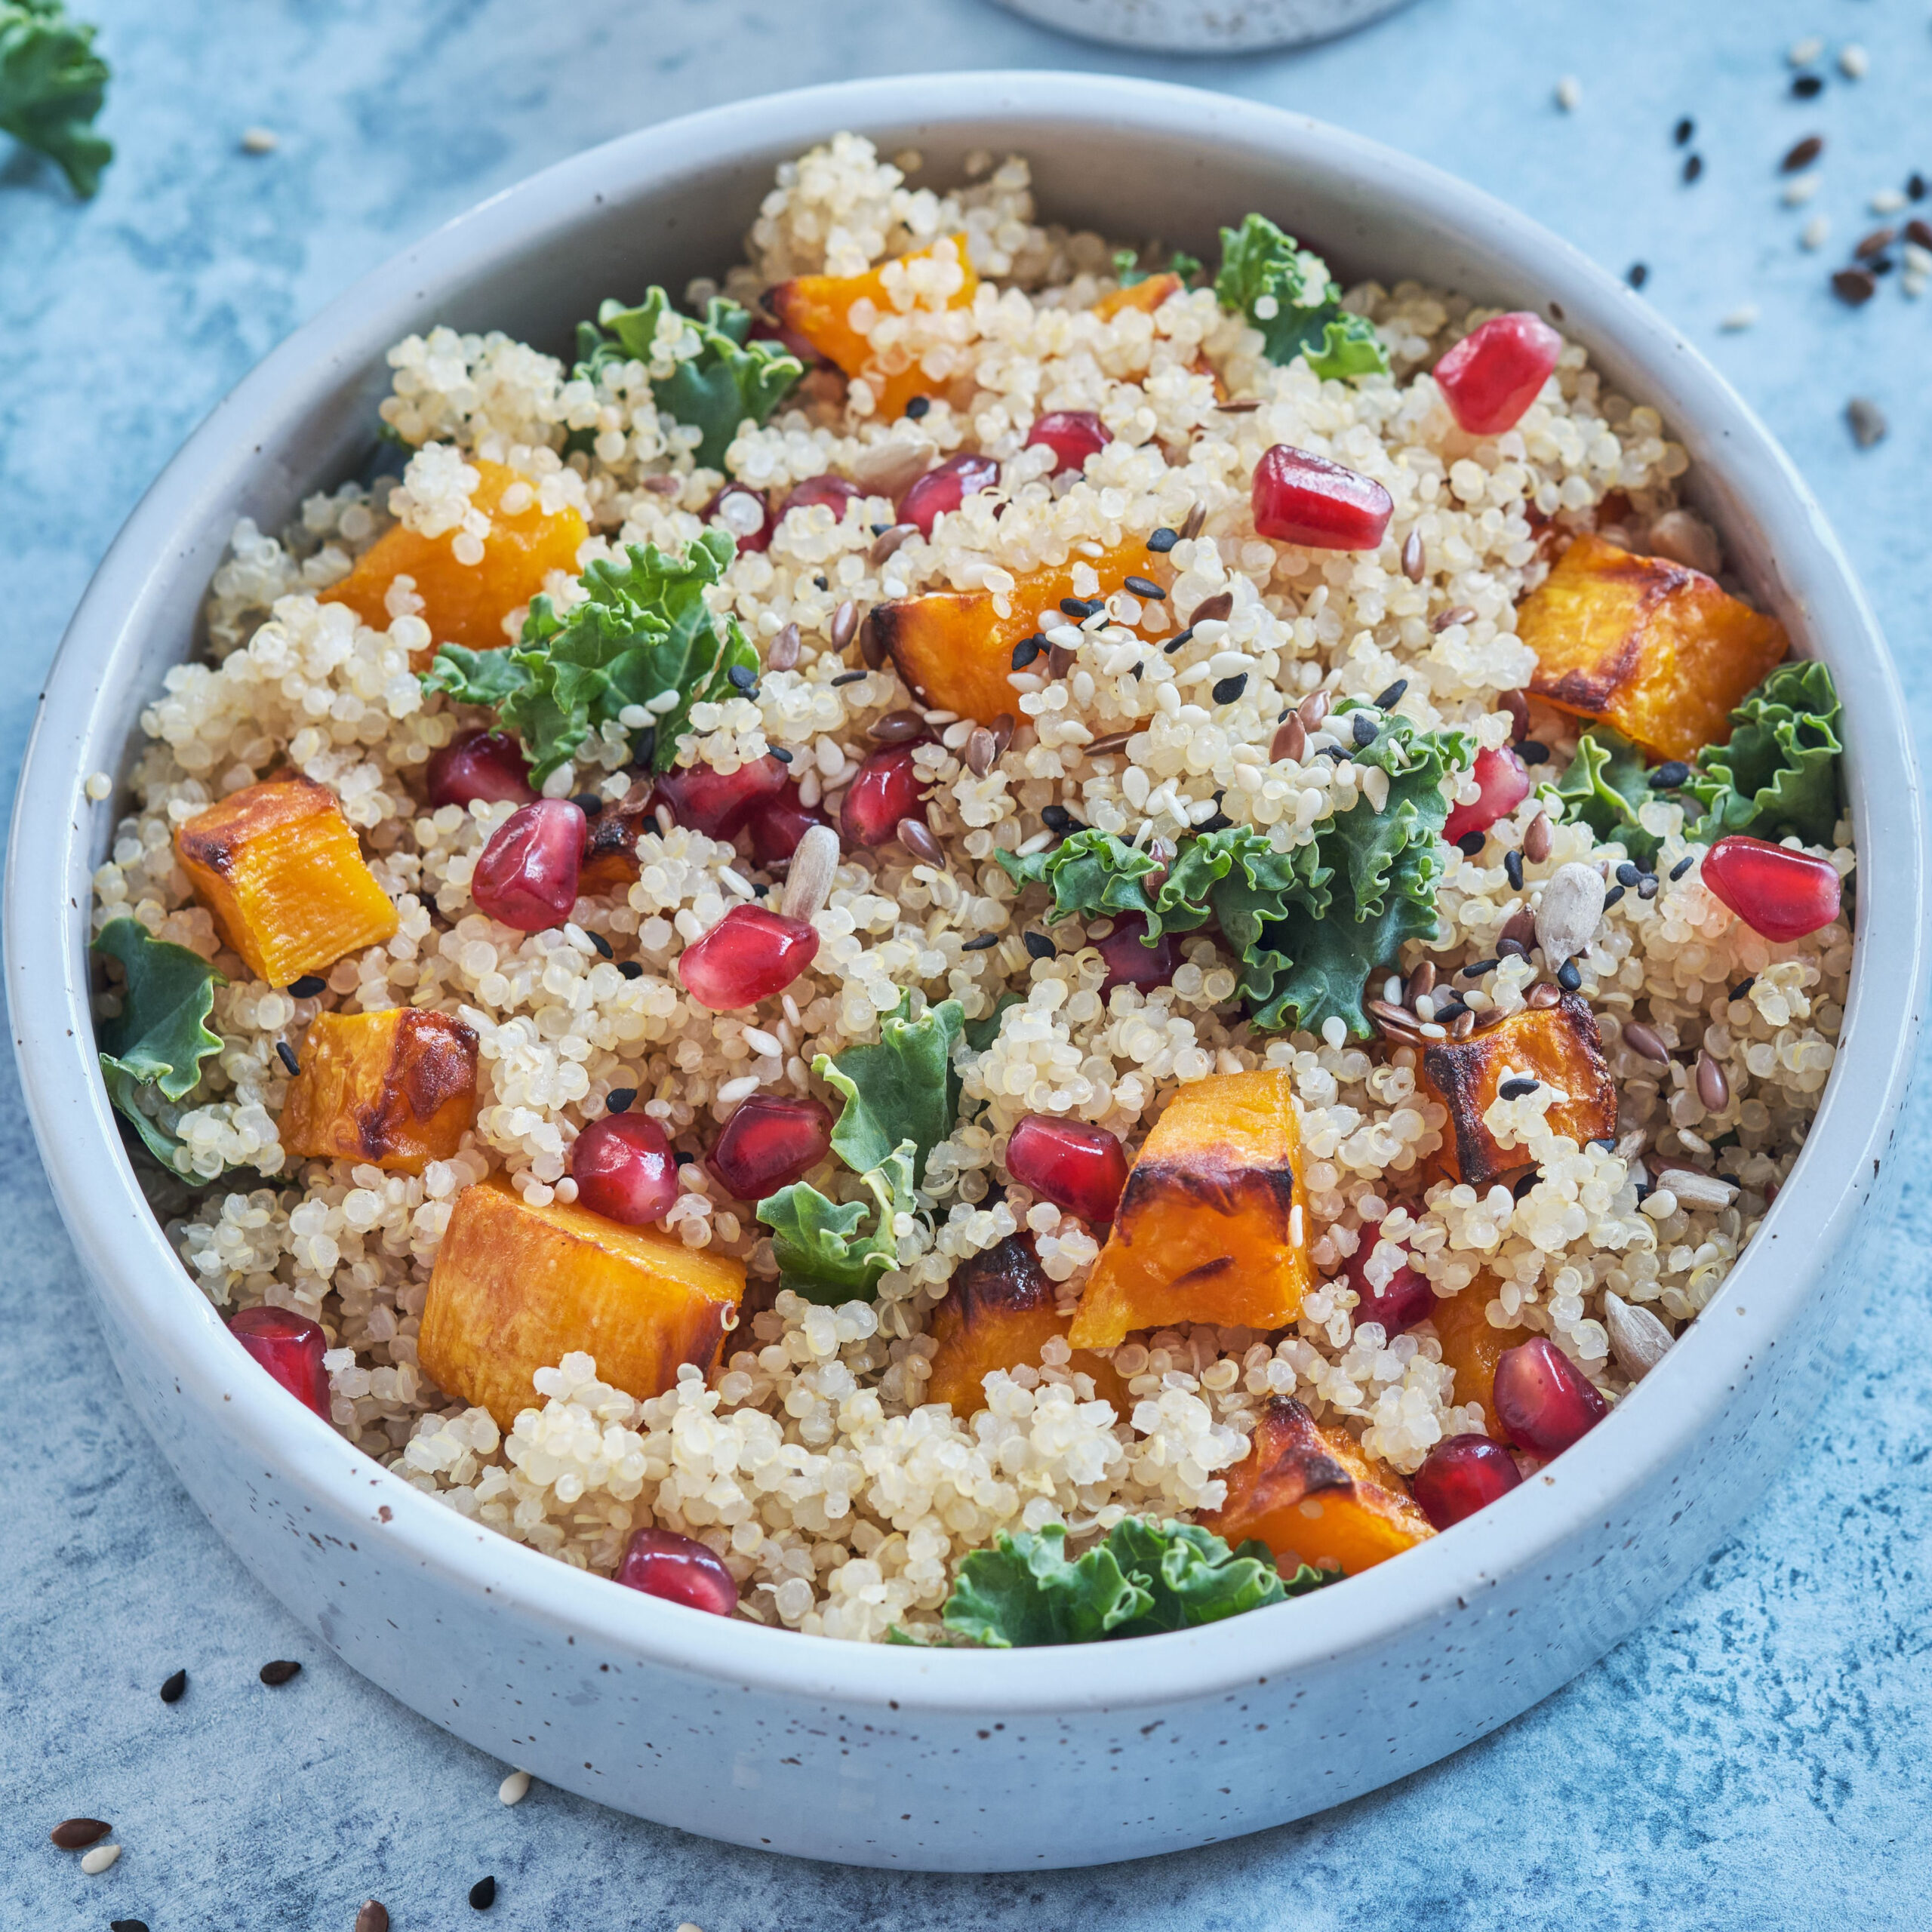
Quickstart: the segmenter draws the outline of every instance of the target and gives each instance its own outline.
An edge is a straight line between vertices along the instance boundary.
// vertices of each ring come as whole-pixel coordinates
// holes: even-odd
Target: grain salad
[[[1342,288],[1272,220],[1229,209],[1219,266],[1040,221],[1023,158],[974,155],[952,188],[847,134],[780,168],[734,269],[679,292],[607,300],[568,354],[438,327],[395,346],[374,460],[275,532],[242,521],[207,595],[205,648],[167,675],[117,791],[122,817],[94,884],[101,1061],[132,1155],[183,1264],[257,1362],[355,1445],[468,1518],[654,1596],[772,1626],[857,1640],[1023,1644],[1184,1628],[1353,1575],[1451,1527],[1583,1439],[1709,1303],[1796,1161],[1832,1067],[1851,963],[1851,849],[1832,683],[1731,577],[1720,536],[1680,499],[1688,460],[1654,409],[1616,395],[1549,321],[1405,283]]]

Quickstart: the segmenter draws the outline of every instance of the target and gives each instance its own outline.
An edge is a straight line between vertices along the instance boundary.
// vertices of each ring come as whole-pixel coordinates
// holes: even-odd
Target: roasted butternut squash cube
[[[1124,311],[1137,310],[1151,314],[1184,287],[1181,276],[1171,273],[1152,275],[1138,282],[1109,292],[1091,305],[1091,312],[1103,321],[1111,320]]]
[[[1518,635],[1539,660],[1531,689],[1558,708],[1609,723],[1659,759],[1690,759],[1703,745],[1728,742],[1731,710],[1787,655],[1788,636],[1780,623],[1732,598],[1709,577],[1666,558],[1636,555],[1587,534],[1577,538],[1518,613]]]
[[[1456,1295],[1438,1299],[1429,1318],[1441,1346],[1443,1362],[1454,1371],[1454,1402],[1459,1406],[1479,1401],[1484,1411],[1485,1431],[1494,1440],[1505,1440],[1494,1407],[1494,1381],[1497,1364],[1504,1353],[1530,1339],[1531,1331],[1518,1327],[1496,1327],[1488,1319],[1487,1309],[1497,1296],[1497,1284],[1486,1275],[1481,1275]]]
[[[245,787],[180,825],[175,835],[175,852],[197,897],[212,914],[225,941],[261,980],[277,986],[327,969],[346,955],[392,937],[399,923],[397,911],[362,858],[357,838],[331,791],[297,775]]]
[[[939,1343],[924,1391],[926,1401],[948,1403],[962,1419],[986,1407],[983,1378],[992,1372],[1041,1364],[1041,1349],[1048,1341],[1066,1334],[1072,1318],[1057,1309],[1055,1285],[1040,1266],[1032,1236],[1020,1234],[961,1263],[931,1318],[928,1332]],[[1092,1377],[1097,1399],[1106,1400],[1124,1420],[1133,1406],[1124,1383],[1105,1357],[1077,1351],[1067,1365],[1072,1372]]]
[[[896,370],[877,365],[868,329],[861,329],[851,319],[854,305],[866,302],[878,317],[900,309],[888,288],[888,270],[896,264],[884,263],[856,276],[805,275],[779,284],[767,292],[766,300],[781,324],[803,339],[850,378],[864,377],[875,397],[877,418],[891,422],[903,414],[907,402],[939,386],[915,361]],[[920,299],[915,306],[929,311],[970,306],[979,281],[968,257],[965,236],[947,237],[899,259],[909,266],[931,262],[957,266],[958,280],[937,300]]]
[[[589,820],[584,857],[579,874],[579,896],[589,897],[622,890],[639,878],[640,869],[636,850],[637,838],[645,829],[657,829],[655,820],[648,816],[649,798],[647,792],[633,804],[628,798],[615,804],[607,804]]]
[[[1342,1427],[1315,1422],[1303,1404],[1291,1397],[1271,1398],[1251,1438],[1250,1454],[1227,1472],[1228,1497],[1222,1510],[1201,1519],[1204,1526],[1233,1546],[1257,1537],[1273,1552],[1278,1567],[1290,1575],[1302,1563],[1353,1576],[1411,1548],[1435,1533],[1400,1480],[1367,1456]]]
[[[1504,1079],[1527,1076],[1550,1086],[1558,1097],[1545,1115],[1551,1130],[1583,1144],[1616,1134],[1617,1098],[1592,1013],[1580,995],[1565,992],[1554,1007],[1523,1010],[1462,1040],[1429,1045],[1423,1056],[1425,1078],[1451,1115],[1454,1144],[1444,1149],[1444,1164],[1454,1177],[1478,1186],[1528,1164],[1522,1148],[1500,1146],[1483,1121]]]
[[[457,1198],[439,1248],[422,1317],[417,1352],[423,1371],[445,1392],[488,1410],[503,1429],[536,1400],[532,1376],[576,1350],[595,1356],[600,1379],[641,1400],[664,1392],[686,1362],[709,1371],[716,1359],[728,1315],[743,1299],[746,1275],[742,1262],[687,1246],[673,1234],[618,1223],[574,1205],[531,1206],[500,1178],[466,1189]]]
[[[936,592],[875,608],[871,619],[878,641],[891,656],[906,685],[930,707],[946,709],[988,724],[1002,713],[1017,715],[1018,694],[1010,682],[1014,648],[1041,629],[1041,612],[1057,612],[1061,600],[1075,596],[1072,574],[1076,564],[1088,564],[1099,577],[1101,593],[1112,595],[1131,574],[1167,587],[1173,574],[1165,562],[1135,540],[1096,558],[1070,558],[1066,565],[1026,573],[1004,598],[1008,613],[1002,617],[994,592]]]
[[[1275,1330],[1293,1321],[1313,1281],[1306,1216],[1298,1199],[1299,1124],[1288,1072],[1262,1069],[1206,1078],[1182,1087],[1155,1124],[1132,1167],[1112,1229],[1085,1291],[1069,1339],[1076,1349],[1114,1346],[1134,1331],[1189,1321]]]
[[[509,467],[471,454],[466,459],[481,475],[470,501],[491,518],[481,561],[466,565],[454,554],[455,531],[430,539],[399,524],[388,531],[357,560],[349,575],[321,594],[320,601],[344,603],[372,629],[386,629],[392,620],[386,599],[396,577],[410,577],[433,641],[411,659],[416,669],[423,669],[438,644],[451,643],[478,651],[505,647],[511,641],[503,627],[505,617],[543,590],[552,571],[577,575],[577,552],[589,533],[582,516],[574,507],[547,514],[540,509],[531,487]],[[506,493],[521,485],[520,507],[512,512],[503,507]]]
[[[303,1041],[300,1071],[290,1083],[279,1125],[279,1139],[286,1152],[300,1158],[338,1159],[418,1174],[429,1161],[447,1159],[459,1151],[464,1133],[473,1124],[477,1098],[478,1041],[472,1028],[444,1013],[398,1008],[371,1013],[318,1014]]]

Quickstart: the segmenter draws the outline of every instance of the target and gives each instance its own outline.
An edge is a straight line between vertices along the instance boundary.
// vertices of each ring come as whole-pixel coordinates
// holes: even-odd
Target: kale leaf
[[[1223,260],[1214,286],[1222,306],[1242,312],[1263,334],[1268,360],[1284,366],[1300,354],[1318,377],[1343,379],[1389,371],[1389,358],[1371,321],[1340,309],[1342,293],[1321,257],[1304,248],[1265,217],[1250,213],[1239,229],[1222,229]]]
[[[1161,861],[1110,833],[1085,827],[1066,837],[1054,847],[1023,857],[995,848],[994,857],[1016,884],[1047,884],[1053,893],[1052,919],[1075,913],[1086,918],[1131,912],[1150,916],[1156,908],[1141,881],[1161,870]]]
[[[862,1201],[838,1204],[805,1183],[795,1183],[758,1204],[756,1217],[771,1227],[781,1285],[809,1301],[830,1306],[872,1297],[881,1276],[898,1263],[895,1216],[913,1211],[913,1143],[903,1142],[862,1177],[877,1204],[870,1211]],[[862,1236],[858,1231],[870,1212],[872,1230]]]
[[[703,432],[694,458],[700,466],[721,470],[729,446],[744,420],[760,425],[804,374],[803,361],[777,342],[747,340],[753,318],[749,311],[727,297],[713,297],[700,321],[676,315],[677,334],[686,346],[694,335],[697,351],[678,358],[673,373],[651,380],[656,405],[678,422]],[[613,297],[601,303],[596,322],[579,323],[577,376],[595,382],[614,363],[653,361],[663,318],[674,313],[666,291],[654,285],[641,305],[627,308]]]
[[[89,198],[97,192],[101,173],[113,157],[112,145],[91,126],[102,107],[110,69],[91,48],[96,27],[69,19],[60,0],[0,0],[0,129],[57,164],[78,195]]]
[[[1179,277],[1184,285],[1191,284],[1202,273],[1204,264],[1198,259],[1178,249],[1172,252],[1168,268],[1164,271],[1141,269],[1138,250],[1121,249],[1115,251],[1112,259],[1117,282],[1121,288],[1137,286],[1159,273],[1171,273]]]
[[[1703,815],[1687,835],[1703,842],[1737,832],[1774,841],[1795,835],[1807,844],[1829,846],[1841,811],[1839,703],[1829,668],[1818,661],[1795,660],[1776,668],[1732,712],[1734,730],[1727,744],[1708,746],[1697,755],[1697,768],[1681,789],[1703,808]]]
[[[140,1090],[150,1087],[167,1101],[179,1103],[199,1084],[202,1061],[220,1051],[224,1042],[207,1026],[221,975],[206,961],[187,947],[156,939],[133,918],[121,918],[104,926],[89,949],[120,962],[125,977],[122,1014],[97,1028],[100,1061],[110,1099],[163,1164],[177,1169],[180,1143],[138,1103]]]
[[[626,546],[628,561],[597,559],[583,573],[583,600],[560,616],[546,595],[533,598],[519,642],[505,651],[475,651],[444,645],[423,680],[426,688],[497,709],[500,723],[519,734],[537,783],[567,762],[595,728],[617,720],[623,710],[675,693],[676,703],[655,713],[654,768],[669,769],[694,705],[730,696],[733,669],[757,671],[760,660],[733,617],[715,618],[704,600],[704,589],[718,582],[736,550],[733,537],[715,525],[700,534],[681,561],[650,546]]]
[[[1642,750],[1608,725],[1598,724],[1580,734],[1574,756],[1560,780],[1544,791],[1558,803],[1561,817],[1588,826],[1599,842],[1619,841],[1635,862],[1646,865],[1654,857],[1662,840],[1642,827],[1638,816],[1641,807],[1659,796],[1649,787],[1647,768]]]
[[[976,1054],[986,1053],[999,1035],[1005,1011],[1011,1007],[1026,1004],[1021,995],[1008,992],[999,995],[992,1011],[978,1020],[964,1023],[962,1031],[967,1048]]]
[[[831,1137],[831,1147],[854,1171],[863,1174],[878,1165],[897,1145],[909,1144],[914,1148],[913,1179],[921,1180],[931,1149],[950,1134],[957,1118],[961,1083],[951,1059],[963,1028],[961,1004],[952,999],[931,1006],[918,1020],[909,1019],[910,994],[903,992],[898,1008],[882,1018],[879,1042],[852,1047],[836,1057],[818,1055],[813,1069],[844,1097],[844,1104]]]

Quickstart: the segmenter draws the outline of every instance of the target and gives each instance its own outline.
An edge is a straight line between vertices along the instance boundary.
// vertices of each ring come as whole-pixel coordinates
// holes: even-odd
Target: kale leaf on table
[[[214,989],[223,979],[211,964],[188,948],[157,939],[134,918],[115,918],[103,928],[89,949],[97,955],[118,961],[124,974],[120,1016],[101,1021],[97,1029],[100,1061],[110,1100],[162,1164],[179,1172],[181,1143],[139,1103],[143,1090],[150,1090],[168,1102],[179,1103],[200,1083],[202,1062],[221,1051],[224,1041],[207,1024],[213,1009]]]
[[[1268,360],[1284,366],[1300,354],[1318,377],[1343,379],[1390,371],[1388,357],[1371,321],[1341,309],[1342,293],[1321,257],[1299,245],[1267,217],[1250,213],[1238,229],[1222,229],[1223,260],[1214,286],[1222,306],[1242,312],[1263,334]]]
[[[97,192],[101,173],[113,157],[112,145],[92,126],[102,107],[111,70],[91,48],[96,27],[69,19],[60,0],[0,0],[0,129],[58,165],[77,195],[89,198]]]

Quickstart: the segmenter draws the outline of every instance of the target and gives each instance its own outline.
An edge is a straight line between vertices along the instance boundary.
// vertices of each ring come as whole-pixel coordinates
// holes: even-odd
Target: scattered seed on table
[[[119,1844],[109,1843],[97,1845],[84,1854],[80,1861],[80,1869],[88,1876],[97,1875],[110,1868],[121,1857],[122,1848]]]
[[[1792,82],[1790,93],[1799,100],[1810,100],[1817,97],[1823,91],[1825,83],[1821,76],[1807,73],[1797,75]]]
[[[1821,155],[1825,145],[1823,136],[1814,134],[1801,138],[1786,151],[1780,164],[1781,172],[1795,173],[1809,166]]]
[[[1817,171],[1799,174],[1788,182],[1782,191],[1780,198],[1783,205],[1789,208],[1796,208],[1808,203],[1817,193],[1822,184],[1822,175]]]
[[[263,1664],[258,1674],[260,1682],[272,1687],[279,1686],[291,1681],[300,1672],[302,1666],[299,1661],[290,1660],[275,1660]]]
[[[52,1842],[57,1847],[65,1850],[80,1850],[105,1837],[112,1829],[110,1823],[92,1818],[75,1817],[61,1821],[49,1834]]]
[[[1720,320],[1719,328],[1727,332],[1738,332],[1753,327],[1759,318],[1760,312],[1757,305],[1746,303],[1727,312]]]
[[[187,1687],[188,1674],[184,1669],[175,1671],[165,1679],[160,1687],[159,1696],[165,1703],[172,1704],[180,1700]]]
[[[109,1921],[109,1932],[150,1932],[146,1921],[135,1918],[117,1918]]]
[[[1695,183],[1700,177],[1703,169],[1703,164],[1701,156],[1694,153],[1687,157],[1683,165],[1681,177],[1686,185]]]
[[[1838,65],[1841,71],[1847,78],[1856,79],[1863,78],[1869,70],[1869,58],[1868,53],[1860,43],[1847,42],[1841,48],[1838,56]]]
[[[1883,439],[1888,430],[1887,420],[1875,403],[1863,397],[1854,397],[1847,402],[1845,411],[1847,421],[1857,447],[1869,449]]]
[[[1787,53],[1788,63],[1795,67],[1807,67],[1818,59],[1823,51],[1824,42],[1821,37],[1814,35],[1803,37],[1792,45]]]
[[[1564,112],[1574,112],[1580,103],[1582,97],[1581,85],[1574,76],[1565,75],[1558,79],[1554,91],[1556,103]]]
[[[1829,218],[1822,213],[1813,216],[1800,232],[1801,244],[1807,249],[1814,250],[1821,247],[1829,237],[1830,226]]]
[[[1915,171],[1908,179],[1906,186],[1906,192],[1909,201],[1917,202],[1924,199],[1927,193],[1927,183],[1923,174]]]
[[[477,1881],[471,1888],[469,1894],[469,1902],[473,1909],[478,1911],[488,1910],[493,1904],[496,1897],[497,1881],[493,1875],[487,1875]]]
[[[1679,119],[1673,131],[1674,144],[1681,147],[1687,145],[1694,136],[1695,130],[1695,122],[1687,115]]]
[[[1853,254],[1860,260],[1866,260],[1884,253],[1897,239],[1897,230],[1889,226],[1878,228],[1867,233],[1855,245]]]
[[[1646,263],[1640,260],[1632,263],[1626,272],[1626,279],[1633,289],[1641,289],[1647,281],[1649,271]]]
[[[531,1785],[531,1776],[527,1770],[514,1770],[502,1780],[497,1794],[500,1802],[507,1807],[519,1804],[527,1795]]]
[[[285,1041],[277,1041],[276,1045],[277,1055],[291,1076],[300,1075],[300,1069],[299,1060],[292,1048]]]
[[[355,1923],[355,1932],[389,1932],[390,1920],[386,1908],[380,1901],[372,1898],[365,1903],[358,1912]]]
[[[251,155],[261,156],[275,152],[280,146],[279,137],[272,130],[263,126],[251,126],[244,130],[240,137],[240,146],[243,152]]]

